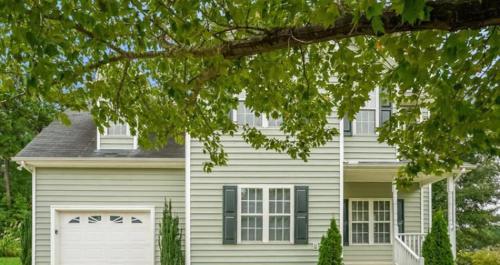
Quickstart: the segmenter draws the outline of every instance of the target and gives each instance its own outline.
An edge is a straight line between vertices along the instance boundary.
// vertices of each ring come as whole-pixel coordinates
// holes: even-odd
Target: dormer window
[[[105,128],[103,135],[97,130],[97,149],[101,150],[105,150],[107,149],[112,150],[137,149],[137,136],[133,136],[130,131],[130,128],[128,124],[120,123],[115,123],[111,122],[107,128]]]
[[[113,136],[130,136],[130,132],[128,124],[110,123],[110,126],[105,130],[106,134],[106,135]]]

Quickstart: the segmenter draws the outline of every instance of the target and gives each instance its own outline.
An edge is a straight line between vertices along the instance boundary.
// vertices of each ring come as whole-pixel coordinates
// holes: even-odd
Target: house
[[[72,125],[67,127],[56,121],[51,124],[17,155],[16,162],[33,173],[33,264],[40,265],[135,264],[159,264],[158,229],[165,199],[171,200],[176,214],[180,217],[185,236],[186,264],[198,265],[251,264],[285,264],[316,265],[320,240],[327,230],[332,217],[337,219],[344,241],[343,254],[346,265],[422,264],[421,247],[424,235],[429,231],[431,220],[431,185],[444,177],[420,176],[408,190],[397,190],[393,183],[397,170],[403,163],[397,159],[397,149],[377,141],[376,129],[391,113],[392,107],[381,104],[376,90],[371,99],[352,122],[340,119],[333,112],[330,120],[332,125],[340,129],[340,136],[313,151],[308,162],[290,159],[288,155],[264,150],[254,150],[237,135],[223,138],[225,148],[230,158],[228,166],[215,168],[210,174],[203,171],[203,163],[208,158],[202,151],[202,143],[187,136],[185,146],[169,142],[162,150],[153,151],[141,150],[127,125],[113,124],[102,135],[98,131],[89,113],[68,112]],[[235,121],[260,127],[268,135],[281,135],[278,126],[282,120],[257,117],[241,103],[232,115]],[[450,234],[454,243],[454,197],[453,178],[449,176]]]

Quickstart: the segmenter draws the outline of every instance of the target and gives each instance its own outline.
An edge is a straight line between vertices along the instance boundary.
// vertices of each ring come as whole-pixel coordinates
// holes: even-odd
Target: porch
[[[344,260],[346,265],[382,264],[387,265],[391,264],[402,265],[423,265],[422,247],[426,234],[430,231],[432,219],[432,183],[441,180],[448,182],[448,206],[450,210],[448,217],[450,239],[452,244],[452,250],[455,254],[455,197],[454,180],[452,176],[438,178],[429,176],[417,178],[412,186],[404,190],[398,190],[392,182],[396,173],[396,166],[371,168],[350,165],[345,167],[344,180],[344,209],[343,213],[344,225],[343,233],[344,247]]]

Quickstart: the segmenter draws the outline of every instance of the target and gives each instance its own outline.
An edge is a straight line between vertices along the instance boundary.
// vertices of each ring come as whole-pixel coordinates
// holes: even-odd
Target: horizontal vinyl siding
[[[50,205],[151,205],[156,207],[156,230],[158,234],[165,199],[171,199],[174,211],[180,218],[182,227],[184,223],[184,169],[75,169],[37,168],[36,177],[36,265],[50,265]],[[158,246],[157,248],[156,263],[159,264]]]
[[[339,218],[339,147],[338,138],[323,147],[314,150],[308,162],[293,160],[286,154],[279,154],[273,151],[255,150],[242,140],[240,136],[223,137],[223,144],[229,157],[228,166],[214,168],[213,172],[207,173],[203,172],[202,163],[207,160],[207,156],[202,153],[202,144],[194,139],[191,143],[191,255],[192,265],[245,264],[266,264],[281,265],[290,264],[311,265],[316,264],[318,251],[314,249],[312,243],[317,243],[326,232],[332,217]],[[223,185],[236,185],[239,184],[270,184],[305,185],[309,187],[309,245],[273,244],[256,244],[222,245],[222,195]],[[270,136],[277,136],[281,134],[278,130],[264,129],[265,133]]]
[[[361,161],[359,162],[368,161],[393,161],[397,159],[396,154],[396,149],[387,145],[386,143],[379,143],[376,135],[372,136],[364,136],[357,135],[353,136],[344,136],[344,151],[345,155],[344,159],[348,161]]]
[[[421,200],[420,193],[420,189],[416,186],[407,191],[402,191],[398,192],[398,198],[404,199],[405,206],[405,233],[421,233],[421,225],[420,220],[421,211],[420,204]]]
[[[100,138],[100,148],[103,149],[133,149],[134,147],[134,137],[130,136],[117,136],[101,135]]]
[[[374,245],[352,246],[344,246],[344,260],[346,265],[353,265],[392,264],[392,245]],[[344,193],[345,199],[356,198],[377,198],[392,199],[392,183],[388,182],[384,183],[370,183],[346,182],[344,185]],[[415,186],[410,189],[410,190],[398,192],[398,199],[405,199],[405,232],[420,232],[420,190]]]

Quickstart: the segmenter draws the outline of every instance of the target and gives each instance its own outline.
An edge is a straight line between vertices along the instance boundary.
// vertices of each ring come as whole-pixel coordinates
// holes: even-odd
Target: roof
[[[171,139],[166,146],[158,150],[144,150],[140,149],[132,150],[97,150],[96,146],[97,128],[91,115],[87,112],[68,112],[66,113],[71,121],[71,126],[66,126],[59,121],[54,121],[40,132],[26,147],[17,154],[16,158],[97,158],[101,157],[112,158],[184,158],[184,146],[176,143]]]

